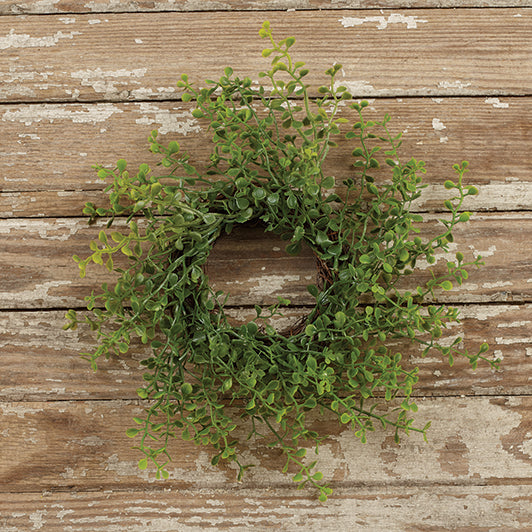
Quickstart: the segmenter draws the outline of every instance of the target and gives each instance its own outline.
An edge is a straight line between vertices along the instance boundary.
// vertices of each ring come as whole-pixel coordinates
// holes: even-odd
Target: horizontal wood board
[[[416,433],[403,437],[399,447],[393,440],[393,431],[386,431],[379,425],[368,436],[368,444],[362,444],[349,429],[327,415],[309,414],[312,429],[331,435],[320,445],[319,468],[334,486],[395,483],[404,484],[530,484],[532,469],[530,442],[525,441],[532,427],[532,397],[452,397],[422,398],[418,400],[419,410],[414,416],[419,427],[433,420],[428,444]],[[0,434],[3,455],[10,458],[0,463],[0,492],[41,492],[45,490],[69,490],[82,485],[84,490],[149,488],[157,485],[170,488],[236,488],[236,470],[230,466],[211,467],[212,449],[173,439],[168,446],[173,460],[168,466],[169,480],[157,483],[153,469],[138,470],[139,452],[131,447],[137,442],[124,436],[126,429],[135,426],[131,417],[143,415],[143,408],[137,401],[110,401],[60,401],[0,403],[0,408],[6,427]],[[244,462],[256,464],[246,475],[245,486],[275,488],[292,486],[291,478],[280,472],[285,461],[277,449],[267,449],[264,439],[246,440],[246,430],[238,428],[234,432]],[[315,458],[312,451],[307,453],[308,463]]]
[[[105,206],[104,185],[91,166],[98,164],[111,168],[120,157],[126,159],[133,171],[145,161],[158,173],[156,156],[149,151],[147,139],[151,129],[159,129],[162,141],[178,140],[183,152],[188,152],[199,169],[204,168],[212,147],[208,126],[192,117],[190,104],[175,102],[146,102],[142,103],[60,104],[5,105],[0,108],[0,127],[4,135],[0,161],[4,170],[0,178],[0,218],[79,216],[86,201]],[[532,143],[532,98],[499,97],[461,98],[445,98],[371,99],[366,112],[367,119],[382,120],[387,113],[391,118],[388,128],[393,135],[403,132],[403,143],[399,153],[404,160],[413,157],[426,161],[427,173],[423,177],[428,187],[412,209],[417,211],[440,210],[449,193],[443,187],[443,182],[454,175],[451,165],[466,159],[470,162],[470,172],[466,177],[467,183],[476,185],[480,191],[478,196],[467,198],[463,208],[469,210],[532,210],[532,167],[529,158],[522,156]],[[357,145],[339,137],[339,147],[329,152],[324,170],[337,178],[337,190],[342,190],[342,180],[354,175],[352,151]],[[375,176],[380,183],[391,177],[385,165]],[[340,115],[354,122],[354,111],[345,106]]]
[[[85,306],[84,297],[100,287],[103,282],[111,282],[116,278],[103,267],[91,263],[85,278],[79,278],[79,268],[72,259],[73,254],[84,257],[90,254],[89,242],[97,239],[103,224],[88,226],[85,220],[73,218],[57,219],[22,219],[0,220],[0,233],[3,243],[0,253],[0,309],[37,309],[79,307]],[[446,261],[460,249],[468,261],[479,255],[483,257],[485,265],[479,269],[474,268],[466,281],[454,290],[437,293],[437,301],[459,303],[528,302],[532,300],[531,258],[527,246],[532,239],[532,216],[528,212],[507,214],[478,214],[467,223],[459,225],[454,232],[455,242],[449,245],[450,254],[439,252],[433,268],[435,273],[446,274]],[[315,302],[305,287],[316,282],[315,260],[310,248],[293,258],[284,252],[285,243],[274,235],[264,233],[259,228],[236,231],[236,236],[219,241],[214,248],[205,267],[212,287],[230,294],[230,305],[269,305],[277,302],[279,296],[289,298],[294,305],[311,305]],[[428,265],[420,260],[414,275],[401,282],[400,288],[413,291],[431,278]],[[438,215],[426,215],[424,223],[419,224],[421,237],[435,236],[441,229]],[[117,264],[127,265],[127,258],[121,254],[117,258]]]
[[[531,297],[531,110],[531,2],[524,0],[314,0],[138,1],[6,0],[0,6],[0,282],[0,530],[135,530],[370,530],[532,530]],[[472,164],[468,182],[481,188],[463,208],[475,212],[471,222],[457,229],[451,250],[486,256],[486,266],[472,273],[465,286],[437,296],[459,308],[463,319],[444,334],[464,336],[470,350],[486,339],[503,364],[499,372],[481,365],[475,373],[459,358],[453,367],[434,355],[421,359],[407,344],[392,346],[405,354],[405,364],[421,368],[416,394],[418,425],[432,419],[428,445],[415,434],[395,446],[391,432],[376,431],[365,445],[327,416],[314,418],[314,426],[331,432],[322,449],[320,467],[336,491],[327,504],[319,504],[311,491],[296,492],[290,479],[279,472],[284,461],[256,440],[243,445],[244,458],[257,464],[243,483],[237,483],[234,469],[210,467],[210,450],[179,441],[172,442],[173,461],[168,482],[155,481],[154,472],[137,470],[138,455],[124,432],[143,408],[136,395],[142,372],[138,363],[148,352],[140,343],[122,358],[103,362],[95,374],[78,354],[94,347],[94,338],[87,330],[61,331],[65,308],[83,306],[83,296],[106,279],[104,272],[93,265],[86,280],[79,280],[71,254],[84,255],[99,228],[88,228],[79,213],[85,201],[104,203],[103,186],[89,166],[126,158],[134,169],[141,161],[156,165],[146,148],[148,131],[157,127],[166,140],[178,140],[201,168],[207,155],[208,131],[190,115],[191,106],[180,101],[174,82],[185,71],[198,81],[219,75],[227,64],[253,78],[269,64],[259,56],[264,44],[256,35],[263,20],[269,19],[277,36],[296,35],[295,55],[308,63],[313,94],[322,81],[321,72],[336,61],[342,63],[341,80],[357,97],[370,99],[368,118],[392,117],[391,129],[404,134],[403,155],[427,160],[426,191],[413,210],[424,213],[423,236],[434,231],[447,193],[441,184],[452,175],[451,164],[466,159]],[[294,303],[274,325],[281,329],[305,313],[313,302],[305,288],[316,273],[311,252],[290,260],[282,254],[283,243],[256,232],[241,231],[217,244],[207,267],[212,284],[231,293],[231,318],[236,324],[254,318],[253,303],[268,304],[278,295],[290,295]],[[341,180],[352,174],[351,146],[343,141],[326,163],[341,193]],[[428,272],[422,268],[412,280],[421,283]],[[443,254],[435,267],[446,268]]]
[[[61,327],[65,323],[64,311],[0,311],[0,336],[1,362],[4,370],[0,375],[0,401],[89,400],[137,399],[136,389],[142,384],[141,378],[143,371],[140,361],[150,355],[151,349],[135,340],[128,353],[118,358],[99,361],[99,370],[94,374],[89,368],[89,363],[78,355],[83,352],[92,353],[95,343],[95,336],[83,327],[62,334]],[[461,323],[450,325],[443,335],[451,340],[460,335],[465,339],[465,346],[472,352],[485,340],[491,345],[488,356],[502,358],[500,371],[491,370],[487,364],[482,364],[473,372],[466,359],[457,357],[453,367],[449,367],[448,361],[437,353],[422,358],[419,349],[407,342],[388,342],[390,350],[403,353],[405,369],[419,368],[419,381],[416,387],[415,396],[528,394],[532,385],[532,342],[530,332],[532,325],[532,304],[459,305]],[[281,330],[304,314],[305,308],[283,308],[283,317],[269,323]],[[252,308],[232,308],[227,311],[233,323],[240,324],[256,317]],[[28,366],[39,368],[39,372],[28,372]]]
[[[286,488],[264,489],[171,489],[119,490],[85,493],[44,492],[37,501],[32,494],[3,494],[0,504],[0,520],[6,532],[39,528],[54,532],[83,532],[90,526],[93,532],[115,532],[121,529],[136,532],[155,530],[159,532],[201,532],[208,530],[249,531],[300,530],[337,532],[341,530],[402,531],[458,530],[468,532],[498,528],[505,530],[529,530],[532,526],[530,507],[532,502],[529,485],[469,486],[388,486],[362,486],[337,488],[335,498],[320,506],[310,502],[307,494]]]
[[[0,15],[41,14],[54,14],[144,12],[173,12],[231,11],[248,10],[254,11],[273,10],[285,11],[292,10],[326,10],[355,9],[373,10],[383,8],[401,9],[416,8],[477,8],[532,7],[530,0],[162,0],[155,2],[151,0],[89,0],[82,2],[74,0],[3,0],[0,6]]]
[[[267,12],[261,16],[248,12],[166,13],[107,14],[99,19],[89,15],[80,15],[66,22],[55,16],[0,17],[0,67],[2,87],[0,101],[107,101],[177,99],[176,77],[186,72],[193,82],[219,77],[223,67],[233,64],[236,76],[248,76],[257,81],[258,72],[269,65],[260,55],[265,43],[257,36],[262,20],[270,19],[276,36],[294,35],[298,42],[294,57],[305,60],[311,71],[307,79],[314,94],[323,81],[321,73],[335,62],[343,65],[339,80],[356,96],[372,97],[376,96],[529,95],[531,91],[532,69],[531,10],[519,8],[499,9],[411,10],[405,20],[397,20],[392,12],[385,13],[382,20],[365,20],[366,12],[349,11],[323,11]]]

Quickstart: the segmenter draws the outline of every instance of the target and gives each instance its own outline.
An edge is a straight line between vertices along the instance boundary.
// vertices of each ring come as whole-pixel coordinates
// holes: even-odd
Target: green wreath
[[[273,57],[271,70],[258,74],[274,87],[270,92],[234,75],[229,67],[218,81],[207,81],[207,88],[195,89],[184,74],[178,84],[183,90],[182,101],[194,103],[193,117],[207,123],[212,136],[212,150],[206,170],[197,169],[175,141],[163,146],[154,130],[150,136],[151,151],[161,156],[162,175],[156,177],[145,163],[132,175],[120,159],[113,170],[98,167],[98,176],[110,181],[108,209],[88,204],[83,211],[92,218],[107,217],[116,230],[101,231],[88,258],[74,257],[84,277],[87,264],[92,261],[119,274],[115,284],[87,297],[89,314],[80,319],[98,333],[99,345],[93,353],[84,353],[96,370],[97,358],[124,354],[136,336],[153,349],[153,355],[143,361],[145,385],[136,391],[146,402],[145,416],[134,420],[137,426],[127,431],[144,455],[138,466],[144,470],[153,461],[159,477],[168,478],[168,440],[175,436],[215,448],[212,465],[224,460],[238,465],[238,479],[250,465],[241,463],[237,449],[243,426],[249,437],[265,436],[265,445],[280,448],[296,483],[315,485],[324,501],[332,491],[305,455],[308,441],[317,447],[328,436],[310,429],[307,414],[316,409],[348,426],[363,443],[376,423],[393,429],[398,442],[400,432],[417,431],[424,436],[428,427],[416,428],[409,414],[418,410],[411,397],[418,369],[407,371],[401,366],[402,355],[391,346],[395,340],[405,338],[421,347],[423,355],[433,349],[452,361],[456,354],[467,357],[474,367],[484,357],[485,343],[474,356],[463,349],[460,338],[442,344],[437,341],[447,323],[458,321],[458,310],[441,305],[421,305],[438,287],[447,290],[467,277],[467,267],[481,264],[480,256],[468,263],[460,252],[446,265],[448,271],[409,291],[399,288],[398,281],[411,274],[420,258],[434,264],[436,250],[447,251],[455,224],[469,220],[469,213],[460,211],[464,197],[478,193],[475,187],[462,185],[467,163],[455,165],[456,179],[444,182],[453,195],[445,204],[444,232],[425,241],[415,234],[422,217],[409,211],[412,201],[420,196],[423,161],[399,161],[400,134],[393,137],[388,128],[388,115],[380,122],[366,121],[362,115],[368,102],[357,103],[335,79],[341,64],[327,70],[328,83],[318,89],[319,97],[312,100],[304,80],[308,72],[302,62],[293,62],[289,50],[295,39],[274,40],[267,22],[259,33],[272,43],[262,54]],[[256,317],[244,325],[233,326],[225,313],[225,295],[212,290],[204,266],[217,239],[238,225],[255,223],[286,240],[288,253],[297,254],[304,243],[312,249],[319,263],[319,282],[307,287],[316,304],[300,322],[280,332],[269,321],[291,303],[284,299],[266,309],[256,306]],[[323,172],[328,150],[347,140],[355,142],[353,175],[341,182]],[[377,185],[375,176],[383,162],[389,166],[389,179]],[[120,251],[128,257],[126,266],[113,265],[113,255]],[[76,328],[79,317],[71,310],[66,328]],[[355,118],[343,118],[345,106]],[[382,410],[382,405],[393,401],[393,407]]]

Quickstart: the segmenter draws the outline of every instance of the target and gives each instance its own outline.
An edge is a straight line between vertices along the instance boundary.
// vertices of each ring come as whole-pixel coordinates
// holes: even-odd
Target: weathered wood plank
[[[527,243],[532,240],[532,218],[527,214],[476,214],[468,225],[457,226],[453,232],[456,241],[449,246],[450,252],[462,251],[470,259],[479,253],[485,260],[485,266],[472,272],[470,278],[457,290],[436,296],[439,301],[477,302],[502,301],[526,301],[530,296],[531,285],[530,274],[532,265]],[[270,304],[285,293],[296,298],[297,304],[315,304],[314,298],[304,299],[302,292],[292,291],[294,285],[305,286],[310,283],[310,269],[302,272],[297,267],[293,269],[287,263],[281,269],[282,275],[269,269],[277,264],[272,260],[282,253],[282,244],[270,240],[270,236],[264,235],[259,227],[251,228],[236,228],[232,236],[220,239],[213,249],[206,267],[213,288],[230,294],[229,302],[233,305],[248,305],[257,295],[258,304]],[[431,277],[428,271],[428,265],[419,261],[416,275],[406,279],[399,286],[404,289],[414,290],[418,283],[426,283]],[[442,215],[426,215],[424,224],[420,224],[420,237],[426,237],[436,234],[440,227],[437,221]],[[446,263],[450,255],[442,253],[437,255],[434,267],[435,273],[443,274],[447,272]],[[226,276],[228,271],[236,272],[236,278]],[[258,258],[250,262],[249,257]]]
[[[352,432],[325,415],[320,418],[317,414],[311,418],[313,430],[332,434],[320,447],[320,471],[338,487],[392,482],[409,485],[418,483],[485,484],[509,484],[521,481],[529,482],[532,477],[532,452],[530,434],[532,419],[532,397],[457,397],[420,400],[416,420],[420,427],[432,419],[428,444],[417,433],[402,439],[400,445],[393,443],[393,434],[378,427],[368,438],[368,445],[361,444]],[[0,492],[33,492],[45,490],[141,489],[157,486],[161,488],[237,488],[234,467],[213,468],[210,464],[211,450],[180,440],[172,441],[169,448],[174,461],[168,466],[169,480],[157,483],[151,470],[137,470],[138,451],[129,448],[136,443],[125,436],[125,430],[133,424],[131,418],[142,414],[140,403],[128,401],[62,401],[35,403],[0,403],[3,425],[0,438],[3,459],[0,463]],[[284,462],[278,451],[265,449],[263,439],[245,441],[245,431],[236,428],[234,435],[240,441],[243,460],[257,464],[249,472],[242,486],[281,488],[293,483],[280,472]]]
[[[0,217],[78,216],[86,200],[104,205],[103,185],[92,168],[93,164],[113,165],[118,158],[125,158],[133,169],[144,161],[155,168],[157,158],[147,150],[147,138],[151,129],[158,127],[162,140],[177,139],[183,150],[191,153],[194,161],[201,169],[207,160],[211,143],[206,128],[190,115],[190,104],[156,103],[60,104],[6,105],[0,111],[3,144],[0,159],[5,171],[0,178]],[[472,164],[468,180],[481,188],[479,196],[469,199],[464,208],[470,210],[532,210],[532,178],[527,154],[531,142],[532,98],[484,98],[384,99],[372,101],[366,112],[369,119],[380,120],[388,113],[392,118],[389,126],[393,135],[404,132],[401,154],[406,159],[413,157],[427,161],[428,173],[423,177],[429,187],[413,208],[419,210],[439,209],[448,192],[443,189],[443,181],[452,174],[451,165],[466,159]],[[342,140],[338,149],[330,151],[325,171],[337,177],[339,182],[352,174],[352,141]],[[341,115],[353,120],[352,111],[344,107]],[[384,171],[376,179],[389,179],[389,173]]]
[[[274,530],[349,531],[459,530],[465,532],[493,529],[495,523],[506,530],[527,530],[532,528],[532,498],[529,484],[505,486],[431,486],[429,491],[426,486],[358,486],[354,488],[338,488],[326,504],[318,504],[314,497],[303,492],[282,488],[272,490],[250,489],[244,487],[233,489],[152,490],[139,491],[25,494],[4,494],[0,502],[0,522],[6,532],[39,528],[51,532],[71,531],[114,532],[120,529],[130,532],[145,532],[146,530],[200,532],[207,530],[247,531],[252,530],[262,532]]]
[[[1,101],[94,101],[175,99],[175,77],[186,71],[193,82],[219,76],[221,67],[234,64],[236,75],[257,78],[257,72],[268,64],[259,56],[264,44],[257,35],[262,20],[270,19],[278,36],[294,35],[299,42],[297,56],[307,61],[311,71],[308,80],[313,92],[322,84],[321,73],[335,61],[343,65],[340,81],[357,96],[530,95],[532,76],[530,26],[530,9],[496,9],[416,10],[405,15],[388,12],[373,19],[364,11],[237,12],[106,14],[100,17],[82,14],[75,17],[37,16],[0,18],[0,45],[3,50],[0,60]]]
[[[83,2],[71,0],[3,0],[0,6],[0,15],[33,14],[54,14],[146,12],[173,11],[181,12],[192,11],[196,12],[201,11],[276,10],[284,11],[288,10],[329,9],[367,9],[390,8],[394,9],[413,8],[438,8],[493,7],[497,8],[508,7],[531,7],[530,0],[369,0],[249,0],[163,0],[155,2],[151,0],[94,0]]]
[[[103,268],[92,265],[85,279],[79,279],[77,266],[70,257],[75,254],[84,257],[90,253],[88,246],[91,239],[96,240],[100,225],[87,226],[84,219],[15,219],[0,221],[0,234],[4,243],[0,252],[0,309],[25,309],[79,307],[84,305],[83,298],[103,283],[112,281],[113,276]],[[258,228],[239,228],[233,237],[217,243],[210,256],[207,271],[213,287],[230,293],[230,305],[268,305],[277,302],[278,296],[289,297],[294,305],[314,305],[314,300],[306,290],[313,278],[315,265],[311,250],[302,252],[300,256],[290,257],[282,250],[284,244],[276,235],[265,234]],[[485,260],[485,266],[473,272],[460,288],[437,295],[439,301],[464,303],[487,302],[529,302],[532,296],[531,261],[528,244],[532,241],[532,216],[528,213],[517,214],[478,214],[467,224],[462,224],[454,230],[455,243],[450,245],[451,252],[461,249],[468,260],[479,253]],[[402,287],[413,289],[430,278],[428,271],[420,260],[417,272]],[[422,237],[437,234],[437,215],[425,215],[426,221],[420,225]],[[447,254],[437,254],[435,271],[443,274],[446,270]]]
[[[0,312],[0,345],[3,370],[0,374],[0,401],[33,401],[87,399],[101,400],[134,399],[145,369],[138,362],[150,354],[148,348],[139,342],[134,342],[129,352],[121,357],[99,362],[100,371],[92,373],[87,362],[79,357],[80,352],[92,352],[96,341],[95,336],[82,326],[74,331],[61,331],[65,321],[63,311],[29,312]],[[486,340],[490,346],[490,355],[503,359],[500,371],[494,372],[485,364],[480,364],[476,371],[471,370],[466,360],[457,358],[452,369],[441,356],[420,357],[417,348],[407,343],[398,343],[393,346],[394,352],[401,352],[407,371],[417,365],[420,379],[416,387],[416,395],[473,395],[526,394],[532,385],[532,339],[530,335],[532,320],[532,305],[469,305],[459,307],[463,323],[450,327],[449,334],[454,338],[459,335],[465,338],[465,345],[471,352]],[[304,309],[284,309],[285,317],[271,323],[282,330],[304,313]],[[255,318],[254,310],[241,308],[228,311],[236,325]],[[39,368],[38,372],[28,371],[28,368]]]

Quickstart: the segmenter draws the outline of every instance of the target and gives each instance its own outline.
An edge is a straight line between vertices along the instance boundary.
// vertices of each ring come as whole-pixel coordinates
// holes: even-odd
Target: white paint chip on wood
[[[441,131],[445,129],[446,129],[446,127],[442,122],[441,120],[437,118],[433,118],[432,121],[432,126],[435,131]]]
[[[197,133],[202,130],[198,123],[189,110],[181,111],[179,107],[172,109],[161,108],[155,104],[149,103],[140,103],[138,106],[138,111],[141,116],[135,120],[136,124],[147,126],[156,125],[160,134],[175,133],[185,136],[192,133]]]
[[[501,102],[499,98],[495,97],[485,98],[485,103],[492,105],[495,108],[509,108],[509,103],[505,102]]]
[[[37,104],[29,106],[24,106],[17,110],[9,110],[4,113],[1,118],[2,121],[19,122],[27,126],[44,121],[53,124],[55,120],[70,120],[74,123],[94,124],[107,121],[114,113],[123,113],[123,110],[110,103],[101,103],[94,105],[83,105],[81,109],[73,110],[66,106],[58,106],[51,104]]]
[[[8,34],[0,38],[0,50],[4,50],[14,48],[50,47],[55,46],[62,39],[73,39],[74,36],[82,34],[79,32],[75,32],[63,33],[61,30],[50,36],[33,37],[28,34],[21,34],[15,33],[15,29],[11,29]]]
[[[457,91],[460,91],[467,88],[471,86],[471,82],[463,82],[459,80],[454,80],[456,81],[444,81],[438,82],[438,88],[445,89],[449,89]]]
[[[345,16],[339,19],[343,27],[347,28],[362,25],[367,23],[376,24],[376,28],[379,30],[384,30],[391,24],[405,24],[407,29],[416,29],[419,22],[420,23],[428,23],[427,19],[421,19],[416,16],[409,16],[393,13],[387,17],[383,16],[367,16],[363,18],[353,17],[347,17]]]
[[[369,93],[373,93],[377,91],[368,81],[364,80],[354,80],[350,81],[342,80],[342,82],[335,82],[335,88],[341,85],[345,86],[352,95],[357,96],[363,95]]]

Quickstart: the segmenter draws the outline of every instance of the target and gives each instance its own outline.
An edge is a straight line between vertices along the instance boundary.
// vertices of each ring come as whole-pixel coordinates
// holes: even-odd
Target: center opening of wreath
[[[308,285],[317,285],[318,270],[316,256],[309,247],[304,245],[300,253],[295,256],[290,255],[284,250],[290,242],[282,240],[278,235],[265,232],[261,226],[240,225],[234,228],[231,234],[221,236],[216,242],[205,265],[205,271],[209,279],[209,284],[214,291],[221,291],[228,296],[225,306],[226,315],[235,326],[253,320],[256,316],[255,305],[264,309],[279,302],[279,298],[290,300],[290,305],[282,305],[282,316],[276,316],[266,322],[279,331],[288,331],[296,323],[306,316],[316,302],[307,289]]]

